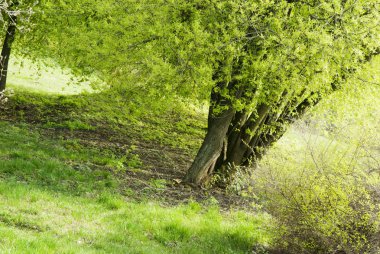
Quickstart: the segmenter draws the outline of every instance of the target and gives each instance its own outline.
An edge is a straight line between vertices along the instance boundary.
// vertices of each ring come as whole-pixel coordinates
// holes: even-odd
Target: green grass
[[[70,71],[61,68],[51,60],[44,61],[24,59],[14,56],[10,62],[7,87],[15,91],[13,99],[15,106],[9,110],[18,115],[19,120],[28,122],[26,116],[32,112],[32,118],[38,122],[43,123],[46,128],[63,128],[71,130],[94,130],[94,124],[105,125],[115,131],[122,133],[128,131],[127,135],[150,141],[158,142],[165,145],[187,149],[193,149],[199,146],[205,131],[207,106],[194,105],[177,98],[163,98],[151,97],[139,90],[127,90],[119,92],[97,89],[96,88],[104,87],[96,77],[91,77],[87,80],[74,76]],[[33,107],[24,109],[25,104]]]
[[[0,253],[250,253],[254,244],[268,244],[271,236],[266,226],[270,224],[270,218],[264,214],[249,214],[241,212],[220,213],[218,206],[204,207],[195,202],[173,207],[166,207],[148,198],[141,202],[126,199],[118,193],[118,179],[105,169],[117,159],[100,151],[83,149],[73,141],[53,140],[47,137],[42,137],[25,124],[15,126],[4,122],[0,122],[0,212]]]
[[[41,123],[45,128],[62,128],[72,130],[93,130],[98,127],[102,128],[106,128],[136,140],[154,141],[163,145],[195,151],[200,145],[206,128],[206,115],[202,112],[196,111],[195,107],[186,107],[185,102],[177,101],[175,104],[175,109],[173,109],[173,101],[158,100],[152,104],[144,99],[143,95],[130,91],[130,93],[123,95],[118,95],[111,91],[105,91],[98,93],[75,95],[54,95],[43,93],[17,90],[8,105],[9,113],[14,115],[20,121]]]

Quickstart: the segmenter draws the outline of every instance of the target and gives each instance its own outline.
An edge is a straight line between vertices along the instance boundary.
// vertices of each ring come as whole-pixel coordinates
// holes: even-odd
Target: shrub
[[[255,190],[263,201],[264,206],[276,219],[278,227],[278,248],[289,253],[373,253],[380,252],[380,219],[379,202],[380,196],[379,157],[379,151],[371,145],[377,143],[373,135],[367,138],[357,133],[355,139],[347,139],[347,128],[323,136],[313,128],[303,123],[299,123],[284,140],[271,150],[270,154],[264,158],[256,170],[253,181]]]

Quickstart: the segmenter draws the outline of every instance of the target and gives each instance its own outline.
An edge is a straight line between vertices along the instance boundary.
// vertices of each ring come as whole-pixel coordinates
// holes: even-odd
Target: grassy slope
[[[198,139],[193,140],[188,137],[202,135],[201,124],[192,126],[189,119],[170,121],[166,118],[154,118],[149,122],[143,121],[150,116],[132,117],[130,110],[137,110],[141,101],[129,102],[128,107],[120,101],[110,99],[106,96],[96,97],[100,100],[96,104],[93,95],[77,97],[59,97],[28,93],[20,93],[14,98],[10,108],[2,109],[11,112],[12,123],[0,120],[0,225],[0,253],[250,253],[254,244],[268,244],[271,236],[267,227],[271,220],[264,214],[248,214],[241,212],[220,212],[212,198],[207,206],[189,200],[184,205],[164,206],[148,194],[140,203],[134,199],[135,192],[130,188],[127,196],[120,195],[120,185],[124,185],[127,180],[114,172],[127,170],[130,165],[139,165],[139,158],[135,156],[126,156],[114,155],[113,149],[82,145],[75,137],[69,138],[76,131],[85,132],[105,127],[111,127],[116,134],[134,139],[144,138],[190,151],[200,143]],[[41,134],[41,129],[49,130],[65,129],[69,134],[65,139]],[[161,156],[166,156],[165,152],[161,150]]]
[[[93,151],[67,149],[67,142],[46,140],[23,125],[15,126],[0,121],[0,128],[4,131],[0,132],[0,180],[0,253],[7,253],[248,253],[254,243],[266,243],[269,239],[269,235],[263,227],[268,218],[263,215],[254,216],[236,212],[221,214],[217,206],[202,207],[195,202],[173,207],[164,207],[149,199],[139,203],[126,200],[116,192],[118,181],[109,172],[69,166],[74,161],[83,163],[94,159],[101,160],[111,160]]]

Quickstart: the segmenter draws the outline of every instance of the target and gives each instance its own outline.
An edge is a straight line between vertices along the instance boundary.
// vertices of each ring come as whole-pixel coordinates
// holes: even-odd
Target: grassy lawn
[[[266,245],[271,240],[266,226],[270,220],[265,214],[248,214],[241,212],[221,213],[216,205],[203,206],[193,201],[177,206],[163,206],[148,197],[141,203],[117,194],[118,180],[112,174],[102,169],[96,169],[86,166],[94,161],[110,164],[114,158],[102,154],[97,151],[77,148],[69,141],[52,140],[39,135],[27,124],[15,125],[0,121],[0,158],[0,253],[249,253],[255,243]]]

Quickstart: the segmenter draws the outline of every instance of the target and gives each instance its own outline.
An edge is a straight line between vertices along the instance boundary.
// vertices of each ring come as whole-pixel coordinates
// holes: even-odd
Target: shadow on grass
[[[87,150],[80,147],[72,150],[73,144],[69,142],[46,140],[38,134],[30,131],[26,125],[13,126],[5,122],[0,122],[0,128],[2,131],[0,134],[0,178],[9,181],[21,182],[34,185],[42,188],[57,191],[78,195],[90,192],[98,192],[106,189],[111,190],[116,187],[116,182],[111,173],[103,169],[97,169],[98,165],[92,164],[93,160],[101,161],[104,164],[113,159],[104,157],[96,152]],[[68,150],[67,146],[71,146]]]

